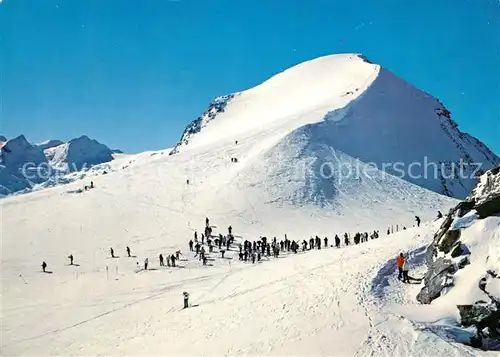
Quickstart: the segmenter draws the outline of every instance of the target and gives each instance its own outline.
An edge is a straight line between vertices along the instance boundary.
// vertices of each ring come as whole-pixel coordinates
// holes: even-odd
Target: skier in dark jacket
[[[209,225],[209,219],[207,216],[205,221],[206,223],[206,227],[210,226]]]
[[[46,272],[46,269],[47,265],[45,261],[43,261],[41,267],[42,267],[42,271],[45,272]]]
[[[114,252],[113,248],[110,248],[110,254],[112,258],[116,257],[114,256]]]
[[[228,234],[231,235],[232,233],[232,226],[229,226],[228,229]]]
[[[345,240],[344,241],[346,246],[350,245],[349,244],[349,239],[347,233],[345,235]]]
[[[171,263],[172,267],[175,267],[175,261],[176,259],[174,255],[172,254],[170,258],[171,258]]]
[[[131,257],[131,252],[129,247],[127,245],[126,250],[128,257]]]
[[[420,217],[416,216],[415,215],[416,224],[417,222],[417,227],[419,227],[421,222]]]
[[[68,257],[70,260],[70,265],[73,265],[73,256],[71,253]]]
[[[340,246],[340,239],[337,234],[336,236],[335,234],[335,244],[338,249]]]
[[[192,240],[190,240],[189,243],[189,247],[190,251],[193,251],[193,244],[194,244]]]
[[[162,254],[159,255],[160,266],[164,266],[164,258]]]

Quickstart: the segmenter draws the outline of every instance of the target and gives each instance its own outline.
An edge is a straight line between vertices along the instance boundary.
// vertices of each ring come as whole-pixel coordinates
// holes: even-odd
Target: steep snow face
[[[485,170],[500,163],[500,159],[476,139],[459,131],[448,110],[436,99],[410,85],[379,66],[369,63],[357,55],[336,55],[324,57],[298,65],[275,76],[255,88],[224,98],[221,105],[222,110],[214,110],[212,104],[208,112],[213,113],[209,120],[198,119],[189,126],[173,153],[196,149],[212,143],[249,140],[264,133],[269,139],[265,148],[259,143],[262,152],[270,151],[262,157],[292,167],[290,160],[307,161],[318,169],[324,162],[326,152],[329,159],[343,155],[350,160],[358,159],[364,164],[373,163],[378,169],[435,192],[464,199],[475,185],[476,162]],[[335,190],[330,190],[321,200],[332,198]],[[315,191],[314,187],[305,187],[305,191]],[[294,150],[287,150],[290,144],[294,146]],[[313,180],[309,180],[311,185],[318,184]],[[329,164],[342,164],[335,160]],[[207,118],[206,112],[201,118]]]
[[[108,162],[113,160],[113,153],[107,146],[89,138],[86,135],[78,138],[74,139],[69,142],[47,150],[46,153],[49,158],[51,165],[59,169],[70,172],[80,171],[96,165]]]
[[[63,144],[64,142],[60,140],[48,140],[41,143],[37,144],[37,146],[44,150],[58,146]]]

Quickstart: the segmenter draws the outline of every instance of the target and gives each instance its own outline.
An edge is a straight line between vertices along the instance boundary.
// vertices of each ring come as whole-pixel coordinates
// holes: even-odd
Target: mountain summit
[[[310,177],[302,176],[305,186],[290,195],[295,196],[311,195],[323,202],[331,201],[336,195],[330,181],[339,181],[343,175],[341,168],[349,161],[348,168],[367,164],[381,171],[438,193],[458,198],[465,198],[475,185],[478,174],[500,163],[500,159],[477,139],[459,130],[450,113],[437,99],[413,86],[381,67],[356,54],[343,54],[323,57],[302,63],[274,76],[255,88],[215,99],[206,111],[186,128],[180,140],[171,153],[175,154],[201,148],[207,145],[239,141],[246,142],[258,137],[254,150],[246,157],[259,167],[264,165],[263,160],[272,163],[266,173],[268,177],[278,176],[284,179],[279,186],[289,186],[288,179],[296,176],[296,167],[306,167]],[[318,170],[328,166],[327,180],[318,176]]]

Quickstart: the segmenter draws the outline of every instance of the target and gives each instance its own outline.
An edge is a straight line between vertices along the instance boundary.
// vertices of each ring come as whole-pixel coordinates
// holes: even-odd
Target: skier
[[[336,248],[339,248],[340,246],[340,239],[337,234],[336,236],[335,234],[335,244]]]
[[[220,250],[222,258],[224,258],[225,250],[221,250],[221,252]]]
[[[128,257],[131,257],[131,252],[129,247],[127,245],[126,250]]]
[[[91,190],[92,189],[94,188],[94,184],[93,181],[91,181],[90,186]]]
[[[200,251],[200,245],[198,242],[195,246],[196,255],[198,255]]]
[[[255,264],[256,256],[255,252],[253,253],[252,254],[252,264]]]
[[[346,232],[344,236],[345,237],[344,241],[346,246],[350,245],[349,244],[349,240],[348,235]]]
[[[184,307],[185,308],[183,309],[188,308],[189,293],[187,292],[183,292]]]
[[[147,270],[148,266],[148,258],[145,258],[144,263],[144,270]]]
[[[326,249],[328,246],[328,239],[326,236],[324,239],[324,245]]]
[[[164,258],[162,254],[159,255],[160,266],[164,266]]]
[[[45,272],[46,272],[46,269],[47,265],[45,261],[43,261],[41,267],[42,265],[42,271]]]
[[[194,241],[197,242],[197,237],[198,239],[197,235],[197,231],[195,231],[194,234]]]
[[[230,235],[232,234],[232,226],[229,226],[228,229],[229,236]]]
[[[417,227],[419,227],[421,222],[420,217],[416,216],[415,215],[416,224],[417,222]]]
[[[206,223],[206,227],[210,226],[209,225],[209,219],[207,216],[205,221]]]
[[[207,264],[207,258],[203,253],[202,262],[205,267]]]
[[[73,265],[73,256],[71,253],[68,257],[70,260],[70,265]]]
[[[172,254],[170,258],[171,258],[171,263],[172,267],[175,267],[175,261],[176,259],[174,255]]]
[[[193,251],[193,244],[194,244],[192,240],[190,240],[189,243],[189,247],[190,251]]]
[[[110,248],[110,253],[112,258],[116,257],[114,256],[114,252],[113,248]]]
[[[437,219],[441,219],[443,216],[441,212],[439,211],[438,210]]]
[[[405,259],[403,253],[400,253],[398,257],[397,258],[396,263],[398,270],[398,279],[401,280],[403,279],[403,267],[405,263]]]

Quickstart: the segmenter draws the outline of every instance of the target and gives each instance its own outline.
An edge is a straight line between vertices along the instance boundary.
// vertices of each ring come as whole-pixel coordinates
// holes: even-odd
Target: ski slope
[[[433,223],[356,246],[325,249],[290,255],[254,264],[219,258],[220,254],[213,254],[212,266],[201,267],[192,257],[192,253],[184,253],[189,261],[179,262],[184,268],[159,268],[156,260],[152,263],[153,270],[135,273],[135,259],[122,257],[112,260],[98,254],[94,257],[75,255],[79,267],[64,266],[63,259],[53,257],[52,274],[24,271],[23,277],[4,283],[2,318],[3,355],[160,355],[230,355],[249,354],[270,355],[389,356],[427,356],[437,354],[448,356],[479,355],[467,347],[444,340],[438,334],[402,316],[405,306],[412,308],[416,290],[397,281],[394,274],[394,257],[401,251],[410,253],[410,261],[415,269],[424,260],[418,254],[422,246],[428,243],[438,225]],[[154,254],[143,242],[135,252],[141,259],[147,255],[153,262]],[[183,290],[190,292],[192,308],[181,310]],[[166,244],[160,251],[169,250]],[[91,270],[94,258],[97,262]]]
[[[447,134],[418,132],[393,133],[372,143],[363,135],[377,130],[361,131],[360,116],[363,100],[373,101],[383,70],[355,55],[328,56],[287,70],[257,87],[224,99],[194,122],[170,155],[171,150],[121,156],[74,182],[0,200],[2,252],[1,271],[2,293],[2,355],[283,355],[380,356],[477,355],[474,351],[420,326],[402,313],[400,307],[413,306],[418,289],[395,281],[393,258],[401,251],[410,253],[415,270],[422,264],[421,249],[430,242],[439,222],[413,228],[415,214],[428,222],[458,202],[433,190],[434,181],[416,183],[370,168],[369,157],[361,158],[352,149],[365,146],[367,156],[377,154],[379,158],[412,159],[411,152],[445,155],[455,161],[462,153],[460,146],[451,150]],[[234,257],[235,245],[223,260],[216,247],[208,266],[203,266],[187,248],[195,230],[201,234],[208,216],[216,234],[225,234],[231,224],[237,243],[263,236],[301,240],[317,235],[333,242],[334,234],[380,231],[381,238],[356,246],[331,248],[268,259],[256,264],[242,262]],[[180,249],[184,255],[179,268],[158,267],[158,254],[171,254]],[[466,152],[483,156],[485,162],[497,160],[484,147],[461,144]],[[317,174],[323,162],[336,163],[328,178]],[[442,118],[434,115],[434,98],[423,96],[439,129]],[[181,310],[183,291],[189,291],[192,308]],[[409,136],[426,137],[433,141],[411,141],[413,149],[402,144]],[[389,128],[382,111],[373,109],[384,130]],[[394,114],[392,102],[402,98],[394,97],[386,103],[385,115]],[[137,270],[146,257],[150,263],[150,271]],[[46,261],[51,275],[40,272],[41,261]],[[360,175],[346,175],[344,171],[362,167]],[[434,151],[431,144],[440,140],[446,142]],[[401,91],[408,102],[416,93]],[[386,236],[388,226],[401,232]],[[126,257],[125,247],[131,247],[133,258]],[[92,179],[95,189],[82,190]],[[70,253],[78,265],[68,266]],[[118,258],[108,257],[111,246]],[[390,93],[399,93],[401,82]]]

